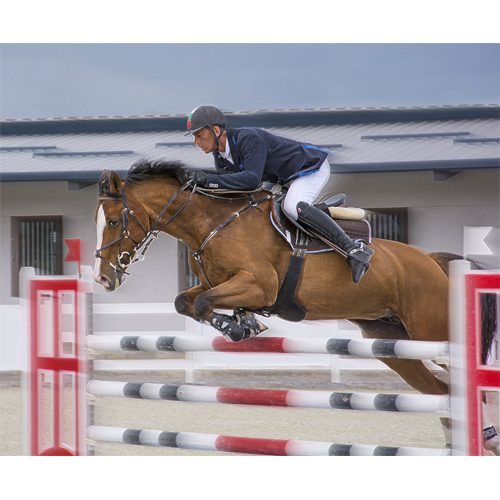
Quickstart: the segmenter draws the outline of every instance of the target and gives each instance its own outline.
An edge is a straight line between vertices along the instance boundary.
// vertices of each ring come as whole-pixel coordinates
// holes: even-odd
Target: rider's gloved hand
[[[194,183],[200,186],[204,187],[206,184],[207,179],[207,175],[203,170],[199,169],[190,169],[187,171],[188,179],[192,179]]]

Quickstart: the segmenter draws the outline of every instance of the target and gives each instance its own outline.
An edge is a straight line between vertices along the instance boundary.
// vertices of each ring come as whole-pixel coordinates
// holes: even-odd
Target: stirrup
[[[366,272],[371,266],[369,261],[374,252],[373,250],[360,241],[360,246],[353,249],[349,251],[346,261],[351,269],[352,275],[352,279],[354,284],[358,284],[361,279]]]
[[[356,247],[348,251],[347,255],[359,260],[364,263],[368,264],[369,259],[373,256],[374,250],[369,247],[365,244],[364,240],[358,240],[354,243],[359,243],[359,247]],[[366,260],[361,257],[365,255],[369,258]]]

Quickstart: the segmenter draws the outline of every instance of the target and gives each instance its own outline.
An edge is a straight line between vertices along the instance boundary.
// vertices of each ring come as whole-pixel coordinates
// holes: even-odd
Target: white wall
[[[348,206],[364,208],[377,208],[408,207],[408,230],[409,244],[419,248],[426,252],[441,251],[463,254],[463,226],[473,227],[482,226],[493,228],[484,241],[492,251],[492,255],[470,255],[471,258],[493,268],[499,268],[500,224],[500,180],[499,169],[477,169],[464,171],[446,181],[434,181],[432,171],[361,174],[333,174],[324,192],[346,193]]]
[[[22,369],[25,355],[23,349],[26,345],[26,340],[24,336],[24,330],[22,326],[21,307],[17,305],[0,305],[0,371],[17,371]]]
[[[81,238],[81,249],[82,265],[94,266],[94,253],[96,246],[96,230],[94,219],[97,202],[97,186],[92,186],[79,191],[68,191],[66,182],[10,182],[0,184],[0,262],[2,278],[0,285],[0,304],[18,304],[19,300],[10,296],[11,281],[10,216],[46,215],[63,215],[63,238]],[[172,302],[177,292],[177,243],[172,237],[163,234],[150,246],[146,259],[130,268],[131,273],[126,284],[115,293],[108,293],[100,286],[95,287],[95,301],[104,303],[125,302]],[[77,263],[64,263],[64,274],[77,274]],[[63,243],[63,255],[68,251]]]

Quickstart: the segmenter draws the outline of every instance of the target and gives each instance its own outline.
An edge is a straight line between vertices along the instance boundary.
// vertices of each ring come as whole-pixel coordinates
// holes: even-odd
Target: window
[[[371,229],[371,234],[372,238],[381,238],[400,242],[408,244],[407,215],[407,208],[398,208],[378,209],[365,209],[365,218],[370,223]]]
[[[63,271],[62,246],[62,216],[32,216],[28,217],[11,217],[11,248],[12,260],[11,293],[13,297],[19,297],[19,272],[22,267],[33,267],[37,275],[62,275]]]
[[[188,260],[189,252],[187,247],[183,242],[178,241],[178,289],[180,293],[186,290],[195,286],[199,285],[201,282],[197,277],[191,270]]]

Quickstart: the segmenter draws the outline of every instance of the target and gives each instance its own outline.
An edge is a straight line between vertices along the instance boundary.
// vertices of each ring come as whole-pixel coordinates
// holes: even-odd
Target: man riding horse
[[[330,168],[327,158],[329,153],[311,144],[296,141],[272,134],[262,129],[253,127],[237,128],[226,128],[226,116],[215,106],[200,106],[191,112],[188,118],[186,136],[193,134],[195,143],[206,154],[212,153],[217,173],[207,173],[202,170],[193,170],[190,175],[197,185],[209,188],[248,191],[257,189],[262,182],[290,184],[283,205],[283,211],[291,220],[301,223],[343,250],[347,256],[346,261],[351,269],[353,281],[356,285],[370,266],[369,261],[374,252],[361,241],[353,241],[331,217],[312,205],[330,177]]]

